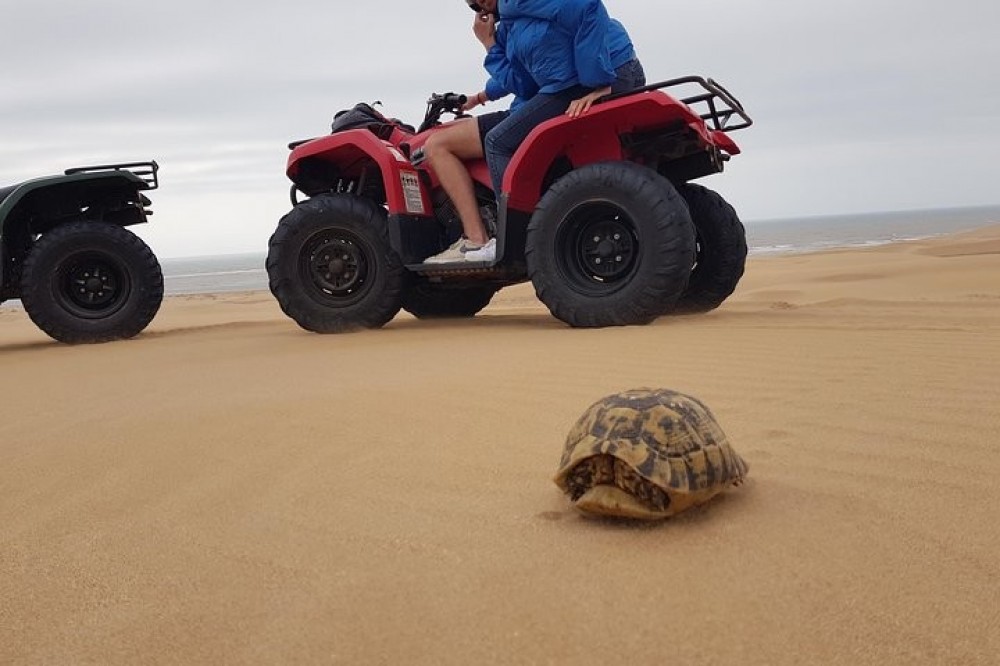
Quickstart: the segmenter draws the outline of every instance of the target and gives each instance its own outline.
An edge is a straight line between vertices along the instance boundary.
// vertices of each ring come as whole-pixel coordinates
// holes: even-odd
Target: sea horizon
[[[821,215],[749,220],[745,220],[749,256],[802,253],[841,248],[877,246],[895,242],[910,241],[965,231],[1000,223],[1000,205],[876,212],[855,214]],[[164,275],[165,294],[169,296],[266,290],[268,286],[265,265],[266,249],[260,251],[184,257],[166,257],[160,259]],[[15,300],[0,305],[20,306]]]
[[[811,252],[839,248],[876,246],[894,242],[916,240],[974,229],[1000,222],[1000,205],[993,205],[848,214],[808,216],[750,220],[745,221],[749,256]],[[180,258],[162,259],[167,295],[175,295],[264,290],[268,288],[265,266],[266,249],[259,252]]]

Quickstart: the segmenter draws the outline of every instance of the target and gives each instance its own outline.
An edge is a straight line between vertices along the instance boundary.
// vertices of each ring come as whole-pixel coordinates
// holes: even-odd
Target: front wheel
[[[664,312],[664,303],[673,304],[684,291],[694,262],[695,232],[686,205],[669,181],[650,169],[627,161],[587,165],[561,178],[544,195],[528,227],[526,247],[527,268],[539,298],[557,318],[575,327],[597,327],[648,323]]]
[[[93,343],[134,337],[150,323],[160,307],[163,296],[163,279],[160,265],[149,247],[132,232],[119,226],[98,222],[82,221],[62,225],[42,235],[31,249],[23,267],[21,281],[21,298],[27,314],[37,326],[54,339],[68,343]]]
[[[331,194],[314,197],[300,204],[283,217],[271,238],[266,263],[270,289],[284,312],[304,329],[320,333],[335,333],[383,326],[397,314],[401,306],[401,293],[405,277],[405,269],[389,241],[386,211],[367,199],[345,194]]]

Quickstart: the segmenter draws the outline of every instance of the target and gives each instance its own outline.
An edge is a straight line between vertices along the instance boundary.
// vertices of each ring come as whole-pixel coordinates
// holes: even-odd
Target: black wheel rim
[[[610,202],[599,201],[581,204],[569,212],[563,219],[556,237],[556,259],[562,276],[575,291],[588,295],[605,295],[619,290],[628,284],[637,271],[640,250],[637,226],[631,217],[620,207]]]
[[[303,246],[299,256],[299,270],[303,283],[309,286],[310,292],[319,302],[336,307],[345,307],[356,303],[362,299],[370,289],[376,268],[371,247],[360,237],[348,231],[339,229],[325,229],[312,235]]]
[[[112,256],[95,252],[87,252],[74,255],[66,259],[57,273],[59,277],[56,292],[56,299],[61,307],[75,316],[88,319],[100,319],[108,317],[122,308],[128,299],[132,285],[129,273],[123,264]]]

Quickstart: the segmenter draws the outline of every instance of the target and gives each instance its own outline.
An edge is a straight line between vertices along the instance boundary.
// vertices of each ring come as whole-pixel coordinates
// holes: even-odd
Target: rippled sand
[[[572,331],[551,317],[526,284],[505,291],[475,320],[428,323],[401,315],[383,330],[340,336],[309,335],[283,316],[268,293],[170,298],[148,331],[132,341],[72,348],[48,341],[19,311],[0,310],[0,366],[5,383],[0,420],[0,663],[687,664],[994,664],[1000,646],[1000,226],[958,236],[868,249],[752,259],[740,290],[722,309],[705,316],[664,318],[647,327]],[[565,435],[578,414],[601,395],[638,386],[671,387],[705,400],[751,468],[750,483],[676,519],[649,527],[580,518],[552,482]]]

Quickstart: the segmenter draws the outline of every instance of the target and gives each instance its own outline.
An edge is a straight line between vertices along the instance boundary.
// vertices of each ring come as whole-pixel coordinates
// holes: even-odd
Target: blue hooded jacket
[[[635,57],[633,45],[623,26],[609,16],[601,0],[500,0],[498,4],[500,20],[497,25],[496,42],[487,55],[484,66],[492,76],[485,87],[489,99],[498,99],[512,92],[521,102],[539,93],[556,93],[578,85],[589,88],[598,88],[610,85],[615,81],[615,70]]]

